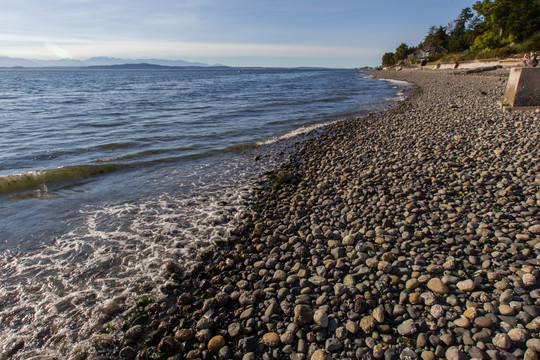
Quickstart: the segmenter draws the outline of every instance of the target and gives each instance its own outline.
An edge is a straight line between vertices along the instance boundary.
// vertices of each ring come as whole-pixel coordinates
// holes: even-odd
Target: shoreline
[[[444,358],[534,358],[540,350],[538,335],[540,324],[540,237],[539,114],[534,112],[503,112],[496,103],[504,94],[507,70],[460,76],[449,73],[405,70],[398,72],[376,72],[372,75],[415,83],[402,104],[381,114],[341,120],[315,132],[295,156],[262,179],[247,211],[239,215],[239,224],[226,241],[199,255],[199,264],[187,272],[171,264],[164,264],[163,271],[170,273],[169,282],[161,285],[164,298],[151,302],[146,299],[130,310],[129,318],[119,325],[121,335],[93,339],[98,355],[126,358],[285,359]]]

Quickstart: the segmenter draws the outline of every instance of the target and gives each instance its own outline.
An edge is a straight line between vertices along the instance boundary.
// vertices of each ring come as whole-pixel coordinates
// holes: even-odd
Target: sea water
[[[249,205],[249,193],[257,176],[286,158],[301,134],[337,119],[379,111],[401,97],[403,85],[376,80],[354,70],[300,69],[185,69],[145,70],[72,69],[42,70],[16,69],[0,71],[0,352],[24,344],[14,355],[15,359],[49,356],[67,358],[92,351],[91,338],[112,319],[103,315],[102,305],[113,299],[126,306],[140,295],[156,296],[158,286],[165,281],[161,273],[161,264],[169,259],[183,265],[188,264],[200,250],[226,235],[238,214]]]

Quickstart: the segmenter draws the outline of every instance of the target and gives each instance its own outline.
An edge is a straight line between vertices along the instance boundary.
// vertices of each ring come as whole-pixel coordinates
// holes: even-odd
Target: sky
[[[0,0],[0,56],[49,60],[66,58],[82,60],[93,57],[150,58],[193,61],[232,66],[315,66],[337,68],[350,68],[380,65],[384,52],[393,51],[402,41],[413,47],[421,42],[432,25],[446,25],[457,17],[463,8],[472,6],[473,0],[227,0],[7,0]]]

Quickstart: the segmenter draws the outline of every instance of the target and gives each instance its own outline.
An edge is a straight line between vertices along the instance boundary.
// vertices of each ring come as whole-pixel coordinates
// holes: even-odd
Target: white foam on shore
[[[303,126],[290,131],[282,135],[273,137],[257,142],[256,145],[259,146],[272,144],[282,140],[293,138],[301,135],[306,134],[312,131],[326,126],[331,125],[341,120],[341,119],[307,126]],[[406,99],[406,92],[405,90],[414,84],[404,81],[389,79],[380,79],[394,85],[393,88],[398,89],[394,96],[385,98],[384,101],[402,101]],[[370,110],[368,104],[365,104],[365,108],[366,114]],[[366,78],[375,78],[371,75],[365,75]],[[381,110],[380,108],[375,110]]]
[[[119,312],[128,309],[138,297],[146,293],[157,299],[161,294],[157,287],[167,281],[162,269],[162,264],[167,261],[180,262],[182,266],[194,260],[198,252],[216,240],[224,238],[226,234],[235,224],[235,216],[245,205],[245,197],[250,187],[247,181],[240,182],[241,173],[231,186],[226,186],[216,189],[214,184],[196,184],[199,195],[180,198],[166,194],[142,201],[137,204],[130,203],[83,209],[79,215],[84,224],[36,252],[27,254],[5,254],[0,260],[0,348],[9,349],[11,344],[19,340],[24,340],[24,347],[11,358],[16,359],[28,359],[34,357],[84,358],[95,353],[93,345],[103,328],[109,324],[113,329],[116,325],[115,318],[104,316],[103,305],[113,303],[118,304]]]
[[[397,86],[403,87],[407,87],[412,86],[412,84],[406,81],[391,79],[379,79],[381,80]]]
[[[257,146],[268,145],[275,143],[279,141],[288,139],[296,137],[301,135],[306,134],[312,131],[332,124],[340,120],[336,120],[334,121],[326,122],[312,125],[308,126],[304,126],[297,128],[282,135],[273,137],[260,141],[256,143]]]

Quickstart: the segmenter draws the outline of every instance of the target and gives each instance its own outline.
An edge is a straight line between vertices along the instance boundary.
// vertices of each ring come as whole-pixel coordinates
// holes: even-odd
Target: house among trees
[[[463,9],[457,18],[446,26],[431,26],[424,40],[416,47],[410,47],[405,43],[401,43],[394,52],[384,53],[382,57],[382,66],[392,66],[420,62],[421,64],[445,57],[447,61],[455,61],[507,57],[514,54],[537,53],[540,49],[540,0],[478,0],[471,6]]]
[[[432,46],[425,47],[417,50],[408,56],[408,60],[420,61],[428,59],[429,57],[441,54],[445,54],[449,51],[440,46],[436,45],[432,45]]]

